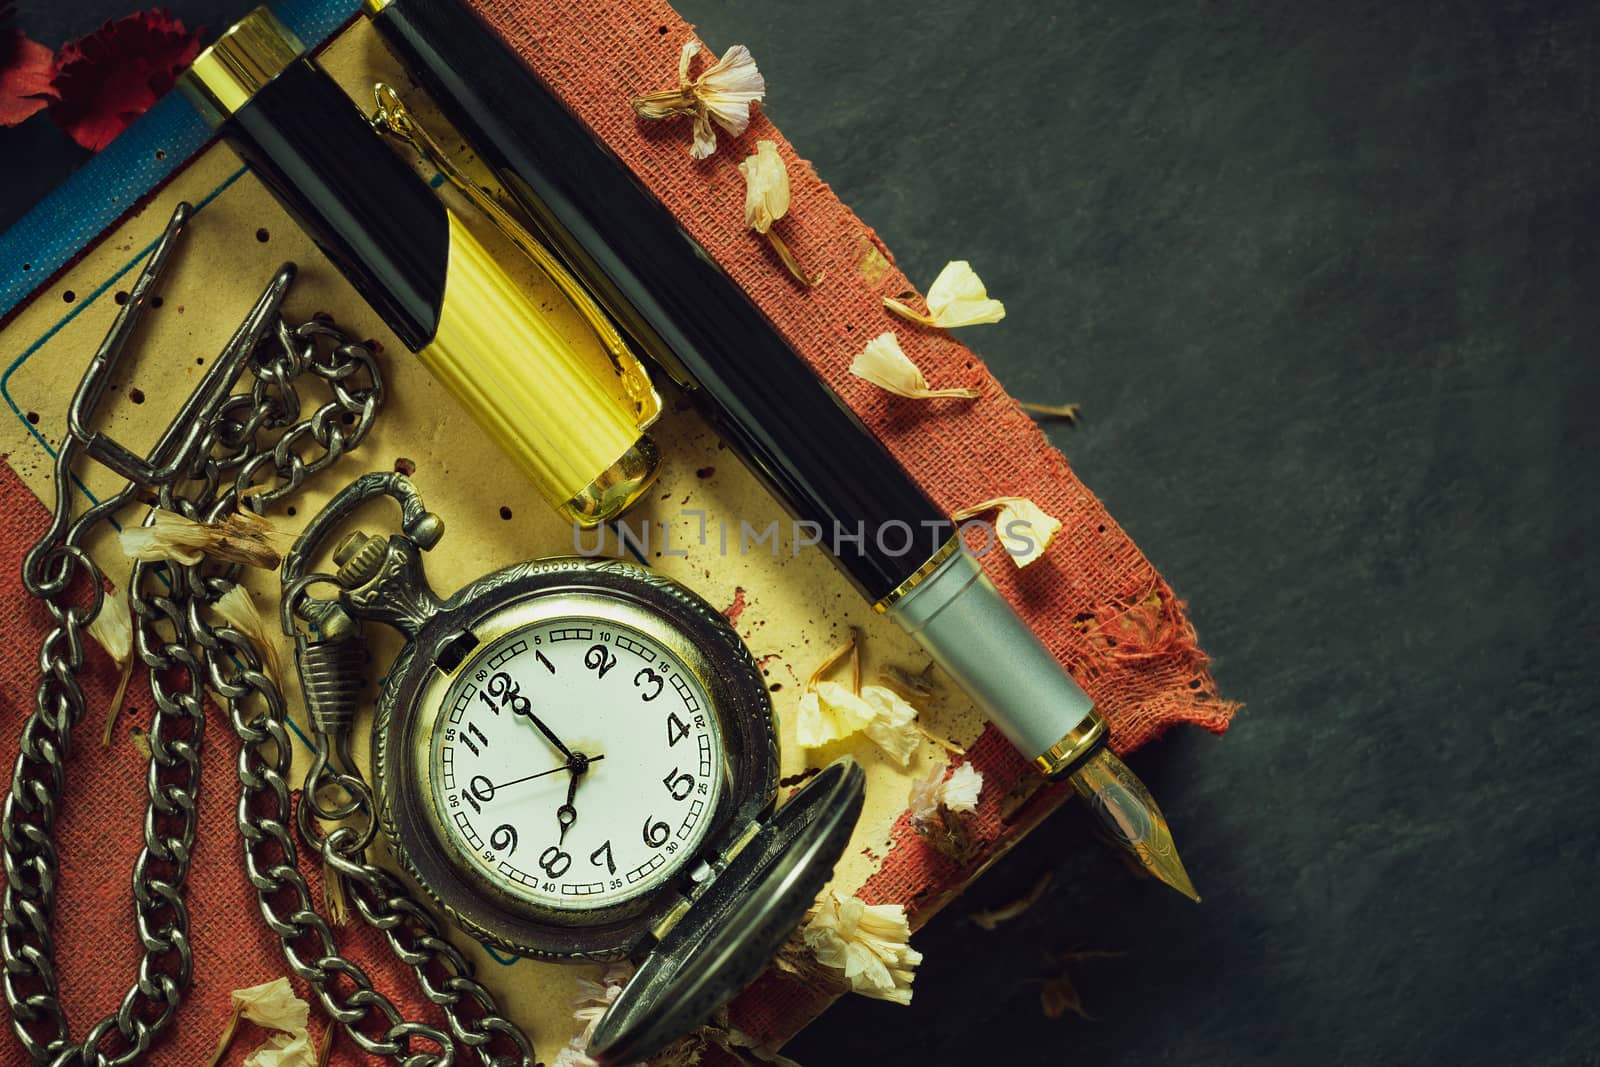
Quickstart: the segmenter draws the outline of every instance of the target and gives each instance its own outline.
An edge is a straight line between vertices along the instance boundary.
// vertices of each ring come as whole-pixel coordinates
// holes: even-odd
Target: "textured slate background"
[[[1056,886],[1023,920],[984,934],[955,907],[917,938],[927,957],[911,1010],[849,998],[789,1049],[802,1063],[964,1064],[1039,1056],[1085,1064],[1600,1063],[1595,794],[1600,582],[1591,563],[1600,511],[1600,321],[1597,8],[1578,2],[1348,4],[927,0],[919,6],[678,0],[714,47],[749,43],[771,83],[769,112],[924,283],[950,258],[970,258],[1011,312],[1003,324],[967,334],[1015,396],[1085,404],[1084,425],[1051,435],[1186,599],[1226,692],[1249,703],[1227,740],[1176,734],[1133,760],[1167,806],[1203,906],[1126,877],[1078,811],[1061,813],[972,890],[972,908],[1009,901],[1049,869]],[[82,159],[44,120],[0,134],[3,225]],[[21,0],[19,23],[52,46],[129,7],[127,0]],[[1042,1018],[1039,985],[1061,950],[1112,951],[1073,970],[1092,1020]],[[251,6],[246,0],[180,0],[179,14],[218,29]]]

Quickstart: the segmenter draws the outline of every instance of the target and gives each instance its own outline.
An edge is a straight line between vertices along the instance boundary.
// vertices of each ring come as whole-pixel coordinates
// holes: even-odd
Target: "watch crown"
[[[356,530],[342,540],[334,551],[334,561],[338,566],[337,579],[340,585],[347,589],[352,589],[364,584],[376,576],[383,562],[386,546],[385,539]]]

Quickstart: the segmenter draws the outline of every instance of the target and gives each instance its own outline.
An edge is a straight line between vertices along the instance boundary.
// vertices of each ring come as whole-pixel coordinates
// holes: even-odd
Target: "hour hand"
[[[560,837],[558,843],[563,843],[566,833],[575,823],[577,819],[577,813],[573,803],[580,774],[575,768],[569,765],[568,769],[572,772],[569,779],[569,786],[565,803],[558,808],[556,813],[560,831]]]

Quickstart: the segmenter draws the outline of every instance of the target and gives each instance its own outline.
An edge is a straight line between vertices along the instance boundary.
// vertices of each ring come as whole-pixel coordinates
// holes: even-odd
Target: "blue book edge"
[[[76,171],[0,236],[0,325],[4,325],[21,305],[73,263],[80,254],[105,231],[135,209],[210,142],[213,133],[180,93],[172,90],[97,155]],[[280,0],[272,5],[275,13],[311,48],[319,47],[356,14],[360,0]],[[5,353],[8,364],[17,354]]]

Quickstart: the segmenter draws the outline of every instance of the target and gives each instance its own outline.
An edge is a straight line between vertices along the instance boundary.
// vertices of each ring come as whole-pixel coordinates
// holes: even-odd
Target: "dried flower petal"
[[[767,233],[773,223],[787,214],[790,204],[790,184],[785,164],[773,141],[762,140],[757,143],[757,151],[739,164],[739,170],[747,184],[745,205],[746,225],[762,234]]]
[[[862,730],[880,749],[893,758],[904,768],[922,740],[922,735],[917,726],[917,710],[890,688],[870,685],[862,688],[860,697],[873,712],[873,718]]]
[[[913,826],[922,829],[932,827],[938,818],[940,808],[959,813],[974,812],[982,785],[982,774],[968,762],[959,765],[947,776],[948,764],[940,763],[930,769],[927,775],[913,782],[908,803],[908,813]]]
[[[949,765],[941,761],[930,768],[927,774],[913,781],[908,800],[907,812],[912,826],[920,831],[932,826],[937,817],[942,800],[943,786]]]
[[[950,261],[936,278],[928,290],[926,300],[933,319],[937,325],[947,328],[997,322],[1004,318],[1005,310],[1002,302],[988,297],[984,284],[966,260]]]
[[[63,46],[57,57],[54,86],[59,98],[50,104],[51,117],[80,145],[92,151],[100,150],[166,93],[199,52],[198,34],[187,31],[181,21],[162,9],[154,9],[106,23],[93,33]]]
[[[895,904],[867,905],[854,896],[846,898],[830,890],[815,904],[813,914],[801,931],[801,938],[820,963],[843,972],[855,992],[905,1005],[910,1003],[915,969],[923,957],[908,945],[910,931],[902,906]]]
[[[287,977],[280,977],[266,983],[232,991],[231,998],[234,1008],[245,1019],[263,1027],[293,1033],[302,1033],[308,1028],[308,1003],[296,996]]]
[[[945,807],[954,812],[971,812],[975,810],[982,788],[983,776],[969,761],[957,766],[951,776],[943,783],[942,794],[942,801]]]
[[[1031,414],[1052,418],[1060,418],[1071,424],[1076,424],[1081,414],[1081,403],[1072,403],[1057,405],[1018,401],[1018,407],[1022,410]]]
[[[116,664],[121,665],[127,663],[131,656],[133,639],[131,614],[126,588],[119,592],[108,594],[104,597],[101,609],[88,627],[88,632],[102,647]]]
[[[796,724],[797,741],[804,748],[816,748],[861,732],[873,720],[874,711],[866,702],[847,687],[835,682],[823,681],[801,697]]]
[[[717,149],[713,121],[735,136],[743,134],[748,127],[750,103],[764,98],[765,83],[747,47],[741,44],[730,47],[718,61],[692,82],[688,75],[690,61],[700,48],[698,41],[685,42],[680,55],[678,88],[651,92],[631,99],[630,104],[640,117],[653,121],[692,114],[694,143],[689,154],[696,159],[706,159]]]
[[[127,588],[125,583],[122,590],[105,596],[100,611],[89,625],[88,632],[106,651],[120,669],[119,681],[108,707],[101,740],[102,748],[110,745],[116,720],[120,712],[132,674],[133,664],[132,646],[133,642],[132,622]]]
[[[572,1000],[574,1019],[584,1026],[557,1054],[550,1067],[597,1067],[597,1062],[586,1054],[587,1046],[600,1020],[610,1008],[632,976],[634,966],[626,960],[608,965],[598,981],[581,976],[576,979],[577,990]]]
[[[235,511],[219,522],[201,523],[174,512],[153,508],[150,523],[126,527],[118,534],[122,549],[130,559],[146,561],[170,561],[194,566],[206,558],[275,570],[282,556],[275,544],[281,537],[268,520],[248,510]]]
[[[1018,568],[1028,565],[1043,556],[1061,525],[1060,521],[1046,513],[1027,497],[998,497],[956,512],[951,518],[957,522],[991,511],[998,511],[994,526],[999,540]]]
[[[694,85],[696,97],[717,123],[734,136],[742,135],[749,126],[749,105],[764,98],[765,83],[746,45],[738,44],[730,47],[717,62],[697,79]]]
[[[892,297],[882,299],[885,307],[910,321],[926,326],[952,328],[1000,321],[1006,315],[1002,302],[988,297],[984,284],[966,260],[948,262],[928,290],[926,301],[930,313],[924,315]]]
[[[283,676],[279,646],[279,634],[276,628],[269,628],[248,590],[241,583],[236,583],[214,603],[215,609],[227,625],[247,636],[255,645],[262,659],[263,672],[276,683],[281,685]]]
[[[574,1037],[569,1040],[568,1044],[562,1047],[551,1062],[550,1067],[598,1067],[598,1063],[587,1055],[584,1050],[578,1043],[578,1038]]]
[[[57,94],[52,84],[55,58],[50,48],[29,39],[19,30],[0,30],[0,127],[15,126],[47,106]]]
[[[295,1034],[273,1034],[266,1042],[252,1051],[243,1062],[243,1067],[317,1067],[317,1051],[306,1031],[302,1030]]]
[[[849,369],[851,373],[897,395],[914,399],[947,398],[972,398],[981,395],[977,390],[968,388],[930,389],[920,369],[905,355],[894,333],[886,331],[870,341],[852,363]]]

